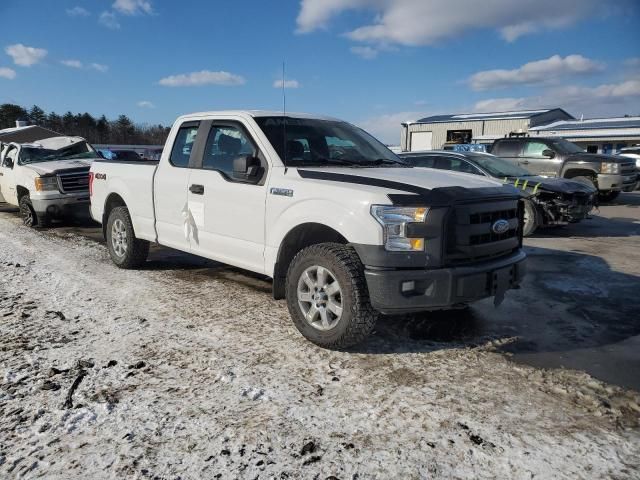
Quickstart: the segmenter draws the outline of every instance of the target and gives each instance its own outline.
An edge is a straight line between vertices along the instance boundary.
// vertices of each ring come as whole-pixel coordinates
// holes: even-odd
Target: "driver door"
[[[559,165],[561,161],[557,156],[552,159],[542,153],[551,149],[545,142],[530,140],[525,143],[519,162],[519,165],[532,173],[537,175],[556,176],[559,169]]]
[[[0,200],[14,205],[18,204],[15,180],[14,168],[15,168],[18,156],[18,147],[14,146],[9,146],[8,149],[2,157],[2,160],[0,164]]]

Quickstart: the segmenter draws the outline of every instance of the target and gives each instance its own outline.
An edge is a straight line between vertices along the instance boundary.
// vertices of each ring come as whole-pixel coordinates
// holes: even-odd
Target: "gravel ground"
[[[367,345],[346,353],[322,350],[304,340],[291,325],[285,303],[270,299],[270,284],[261,278],[163,249],[156,249],[145,271],[121,271],[112,265],[104,246],[85,235],[63,230],[33,231],[22,226],[14,212],[0,213],[0,478],[138,478],[142,479],[259,478],[367,479],[372,478],[637,478],[640,467],[640,396],[636,391],[605,383],[577,370],[537,368],[513,361],[506,351],[521,340],[508,329],[480,329],[460,323],[460,315],[384,319]],[[443,335],[437,325],[454,325],[455,336]],[[506,312],[517,309],[517,294],[508,298]],[[488,305],[482,304],[471,311],[482,317]],[[533,241],[540,254],[544,239]],[[563,283],[545,288],[567,289]]]

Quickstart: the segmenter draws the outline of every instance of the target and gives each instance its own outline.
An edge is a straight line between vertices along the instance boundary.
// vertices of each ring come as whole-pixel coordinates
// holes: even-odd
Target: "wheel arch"
[[[117,193],[110,193],[106,199],[103,210],[102,221],[102,228],[103,236],[106,241],[106,236],[107,222],[111,213],[115,208],[120,207],[127,207],[126,203],[122,197]]]
[[[293,228],[286,234],[281,243],[277,254],[273,277],[273,297],[276,299],[285,299],[285,286],[287,270],[291,262],[297,253],[303,249],[312,245],[329,242],[343,244],[349,243],[345,237],[335,229],[324,224],[311,222],[298,225]]]
[[[18,202],[20,202],[21,198],[25,196],[25,195],[29,195],[30,193],[29,189],[21,185],[17,185],[19,186],[16,186],[16,190],[17,198]]]
[[[595,181],[597,180],[597,173],[595,170],[581,167],[568,167],[564,173],[564,178],[569,179],[581,176],[585,176],[591,178]]]

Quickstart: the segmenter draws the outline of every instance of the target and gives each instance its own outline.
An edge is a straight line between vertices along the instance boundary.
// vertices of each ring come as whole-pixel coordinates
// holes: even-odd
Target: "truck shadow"
[[[640,389],[640,375],[634,373],[640,365],[640,348],[633,355],[626,351],[623,358],[615,358],[615,345],[640,335],[640,296],[637,291],[640,281],[640,277],[612,270],[602,258],[586,254],[537,248],[529,248],[528,274],[521,289],[508,292],[505,302],[495,309],[490,299],[484,300],[465,310],[444,311],[383,318],[379,321],[375,334],[365,343],[349,351],[372,354],[428,352],[448,348],[464,348],[487,345],[511,356],[518,361],[551,368],[565,366],[585,371],[605,380],[622,383]],[[602,346],[611,360],[610,367],[603,356]],[[574,351],[581,351],[582,355],[573,355]],[[623,374],[625,380],[616,380]]]

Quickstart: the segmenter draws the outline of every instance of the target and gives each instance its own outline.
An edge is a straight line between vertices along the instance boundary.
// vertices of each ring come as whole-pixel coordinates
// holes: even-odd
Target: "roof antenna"
[[[282,68],[282,94],[283,116],[283,154],[285,167],[284,172],[285,176],[288,170],[287,155],[287,146],[286,117],[286,104],[285,81],[285,62],[283,59]]]

